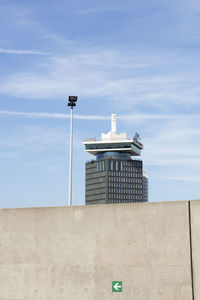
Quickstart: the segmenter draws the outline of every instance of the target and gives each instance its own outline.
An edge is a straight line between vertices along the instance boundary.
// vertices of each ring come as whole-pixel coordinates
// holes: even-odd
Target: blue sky
[[[101,132],[110,131],[110,113],[116,113],[118,117],[117,128],[118,133],[126,131],[129,137],[133,137],[135,131],[139,132],[144,145],[142,158],[149,177],[149,197],[151,202],[193,199],[200,198],[200,55],[200,1],[192,0],[108,1],[75,0],[71,1],[44,1],[0,0],[0,179],[1,183],[0,194],[0,207],[58,206],[67,204],[68,191],[69,121],[69,110],[67,106],[68,95],[79,95],[78,103],[74,113],[73,204],[84,205],[84,186],[85,162],[93,158],[83,150],[82,140],[88,137],[100,137]]]

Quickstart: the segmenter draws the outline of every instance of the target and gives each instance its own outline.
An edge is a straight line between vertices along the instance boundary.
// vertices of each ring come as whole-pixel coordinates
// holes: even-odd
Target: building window
[[[98,161],[97,164],[97,172],[102,171],[106,170],[105,169],[105,161]]]
[[[118,171],[118,161],[116,161],[116,171]]]
[[[111,160],[110,163],[110,169],[113,170],[113,160]]]

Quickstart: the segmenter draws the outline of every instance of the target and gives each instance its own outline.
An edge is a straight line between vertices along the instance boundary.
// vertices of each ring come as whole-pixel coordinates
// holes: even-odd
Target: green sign
[[[112,292],[122,292],[122,281],[112,281]]]

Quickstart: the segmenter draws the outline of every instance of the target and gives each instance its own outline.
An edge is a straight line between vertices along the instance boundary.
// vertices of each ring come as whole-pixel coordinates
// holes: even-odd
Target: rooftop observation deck
[[[136,133],[134,138],[128,138],[126,137],[126,133],[117,134],[116,131],[116,115],[112,115],[111,127],[111,131],[110,131],[106,134],[102,133],[101,136],[101,140],[97,140],[96,138],[90,138],[83,141],[83,143],[85,146],[85,150],[89,153],[95,156],[100,153],[113,151],[112,152],[128,153],[132,156],[140,156],[141,154],[141,150],[143,149],[143,145],[139,140],[139,135],[137,134]]]
[[[131,154],[133,156],[140,156],[141,154],[141,150],[143,149],[143,145],[138,143],[138,142],[133,139],[119,140],[101,140],[87,139],[89,140],[84,140],[83,143],[85,146],[86,151],[91,154],[96,156],[98,154],[102,152],[114,151],[118,152],[122,152]]]

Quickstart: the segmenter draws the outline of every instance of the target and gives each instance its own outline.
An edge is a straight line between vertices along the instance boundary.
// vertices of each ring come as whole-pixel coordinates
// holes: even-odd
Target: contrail
[[[55,113],[39,112],[24,112],[16,111],[0,110],[0,115],[20,116],[30,118],[46,118],[59,119],[63,119],[70,118],[70,114]],[[179,114],[174,115],[144,114],[123,114],[125,115],[120,115],[119,114],[118,119],[122,120],[126,120],[130,121],[130,120],[134,121],[141,120],[146,120],[161,119],[159,120],[166,119],[177,119],[188,118],[188,115],[183,114],[181,115],[177,115]],[[75,119],[86,120],[110,120],[110,114],[109,116],[103,115],[76,115],[75,113],[74,117]],[[194,115],[189,115],[189,118],[200,118],[200,114],[192,114]]]

